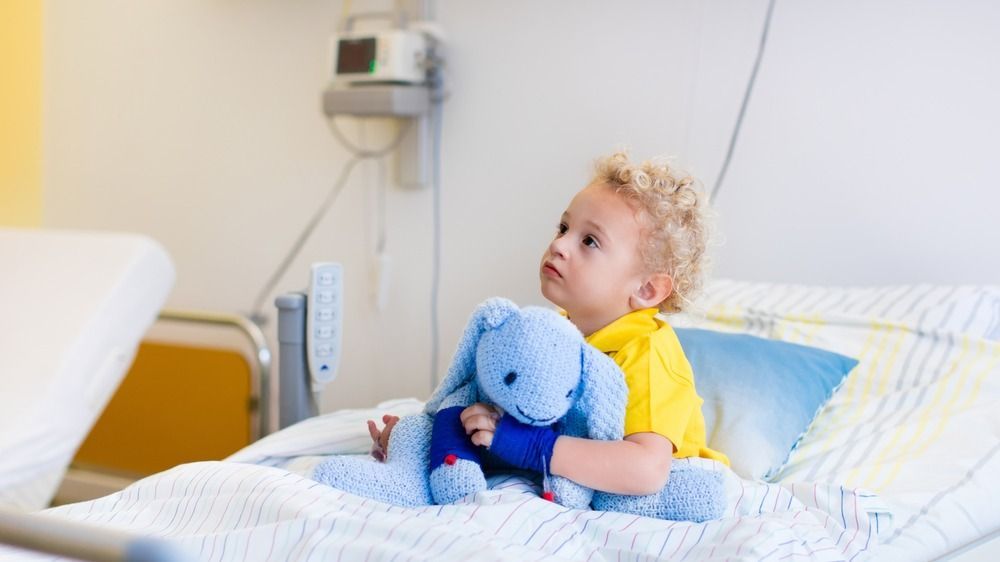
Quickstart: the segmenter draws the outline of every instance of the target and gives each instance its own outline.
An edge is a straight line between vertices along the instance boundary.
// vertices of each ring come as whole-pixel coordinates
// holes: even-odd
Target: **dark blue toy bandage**
[[[469,460],[481,465],[480,449],[474,445],[466,434],[460,416],[465,407],[455,406],[438,411],[434,417],[430,448],[429,469],[432,470],[446,462],[446,458],[453,454],[455,458]]]
[[[531,470],[544,473],[550,465],[555,442],[560,435],[550,426],[541,427],[524,424],[508,414],[504,414],[497,426],[489,451],[504,462],[521,469]]]

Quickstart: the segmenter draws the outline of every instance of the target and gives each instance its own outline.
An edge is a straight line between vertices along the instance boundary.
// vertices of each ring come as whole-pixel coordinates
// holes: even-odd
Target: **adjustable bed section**
[[[40,509],[47,506],[76,450],[119,383],[131,361],[141,336],[154,320],[174,282],[174,268],[165,250],[152,239],[131,234],[19,229],[0,229],[0,388],[0,505],[23,509]]]

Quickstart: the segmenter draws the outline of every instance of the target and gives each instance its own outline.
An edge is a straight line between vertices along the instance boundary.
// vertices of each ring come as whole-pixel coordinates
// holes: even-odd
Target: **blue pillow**
[[[693,370],[698,393],[704,400],[703,408],[708,446],[729,456],[733,470],[742,477],[758,480],[772,478],[786,461],[815,416],[859,361],[855,359],[821,349],[743,334],[722,333],[707,330],[677,328],[676,333]]]

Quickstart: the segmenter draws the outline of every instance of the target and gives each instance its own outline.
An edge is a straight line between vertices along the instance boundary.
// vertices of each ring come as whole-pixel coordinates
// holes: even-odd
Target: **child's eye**
[[[557,230],[559,235],[565,234],[568,229],[567,225],[564,223],[560,223],[558,226]]]
[[[582,241],[585,246],[592,248],[599,248],[599,244],[595,238],[590,235],[586,235]]]

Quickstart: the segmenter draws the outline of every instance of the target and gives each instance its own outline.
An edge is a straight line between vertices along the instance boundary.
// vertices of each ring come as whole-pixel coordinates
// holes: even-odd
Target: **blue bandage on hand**
[[[501,418],[496,428],[489,452],[504,462],[518,468],[545,473],[550,466],[555,443],[559,435],[551,426],[538,427],[525,424],[510,415],[505,413]]]
[[[481,465],[481,458],[480,449],[474,445],[466,434],[460,418],[462,412],[465,408],[461,406],[456,406],[441,410],[434,416],[430,449],[429,468],[432,470],[444,463],[452,464],[458,459],[465,459]]]

